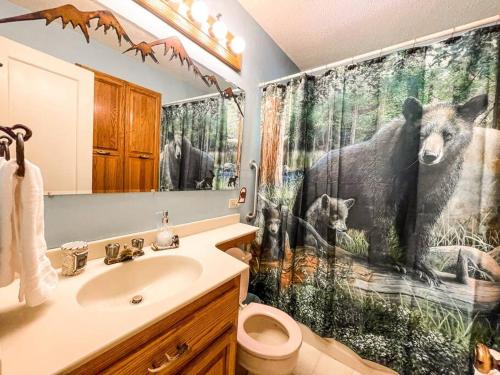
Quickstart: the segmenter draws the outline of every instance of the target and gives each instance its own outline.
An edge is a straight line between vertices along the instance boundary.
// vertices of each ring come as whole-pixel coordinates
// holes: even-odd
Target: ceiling
[[[319,66],[376,50],[488,17],[500,14],[500,0],[275,0],[271,1],[259,0],[238,0],[241,4],[301,70]]]

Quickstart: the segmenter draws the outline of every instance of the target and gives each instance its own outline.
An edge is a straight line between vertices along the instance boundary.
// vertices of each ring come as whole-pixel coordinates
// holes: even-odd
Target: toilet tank
[[[247,298],[249,281],[249,269],[247,269],[241,273],[240,285],[240,289],[239,302],[242,303]],[[235,247],[230,249],[226,251],[227,254],[232,256],[237,259],[247,264],[247,266],[252,258],[251,254],[240,249]]]

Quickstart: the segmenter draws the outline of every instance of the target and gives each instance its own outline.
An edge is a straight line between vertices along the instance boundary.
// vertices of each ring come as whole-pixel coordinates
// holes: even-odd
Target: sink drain
[[[137,296],[131,297],[133,298],[129,301],[133,304],[138,304],[142,302],[143,300],[143,296],[139,295],[135,295]]]

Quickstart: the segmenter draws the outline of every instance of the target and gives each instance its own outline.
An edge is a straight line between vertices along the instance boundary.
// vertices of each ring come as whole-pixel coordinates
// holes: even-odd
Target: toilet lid
[[[284,312],[273,307],[257,303],[251,303],[241,310],[239,315],[237,336],[238,344],[242,346],[245,350],[258,357],[270,359],[279,359],[286,358],[294,353],[300,348],[302,341],[302,334],[299,325],[288,315]],[[263,315],[277,321],[287,332],[289,338],[286,343],[279,345],[272,345],[261,342],[251,337],[246,331],[244,327],[245,322],[250,318],[257,315]]]

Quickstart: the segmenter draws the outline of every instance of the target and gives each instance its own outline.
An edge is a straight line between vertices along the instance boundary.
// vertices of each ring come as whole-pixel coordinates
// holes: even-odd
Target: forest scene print
[[[233,190],[238,186],[241,155],[241,143],[243,127],[243,118],[236,102],[243,108],[245,99],[244,94],[240,93],[233,99],[225,99],[218,95],[211,97],[170,105],[163,106],[160,133],[160,191],[191,190]]]
[[[251,290],[266,303],[281,309],[322,336],[335,339],[347,345],[362,357],[382,364],[402,374],[472,374],[475,348],[480,344],[500,352],[500,159],[499,48],[500,28],[493,25],[431,44],[399,51],[376,59],[334,68],[318,76],[303,75],[281,84],[264,87],[261,104],[261,160],[258,214],[254,224],[260,228],[253,248]]]

